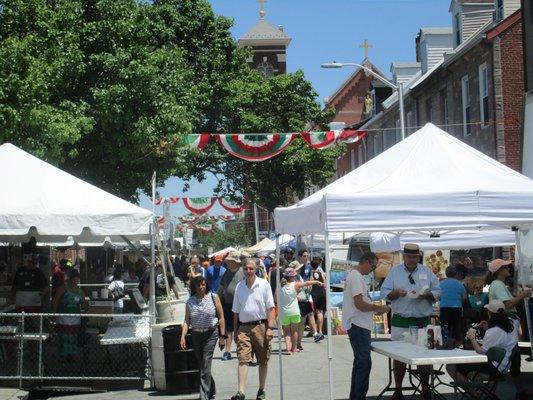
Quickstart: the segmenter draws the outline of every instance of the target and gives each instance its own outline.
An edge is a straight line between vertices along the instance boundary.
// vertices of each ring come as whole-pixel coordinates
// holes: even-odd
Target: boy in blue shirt
[[[447,331],[449,338],[453,338],[457,347],[461,346],[463,337],[462,310],[462,305],[468,296],[466,290],[460,279],[460,275],[455,267],[448,267],[445,272],[447,278],[440,282],[441,293],[440,308],[440,322],[443,334]]]

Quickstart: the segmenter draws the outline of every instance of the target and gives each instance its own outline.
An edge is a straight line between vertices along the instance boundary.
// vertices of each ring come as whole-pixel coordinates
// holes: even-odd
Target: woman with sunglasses
[[[513,332],[518,337],[520,325],[520,319],[516,307],[519,304],[527,297],[531,296],[531,289],[527,288],[521,292],[515,297],[512,295],[505,283],[506,279],[511,276],[509,267],[513,261],[500,259],[494,259],[489,266],[489,274],[487,278],[487,283],[490,284],[489,291],[489,301],[496,300],[502,301],[505,305],[505,310],[508,316],[511,320],[515,329]]]

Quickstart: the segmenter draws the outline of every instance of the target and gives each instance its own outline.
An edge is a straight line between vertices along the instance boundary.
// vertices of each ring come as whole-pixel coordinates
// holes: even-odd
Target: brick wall
[[[522,24],[520,20],[501,34],[499,40],[502,74],[502,100],[503,116],[505,133],[504,137],[505,151],[505,161],[508,166],[518,171],[521,171],[521,155],[523,120],[524,94],[524,81],[522,37]]]

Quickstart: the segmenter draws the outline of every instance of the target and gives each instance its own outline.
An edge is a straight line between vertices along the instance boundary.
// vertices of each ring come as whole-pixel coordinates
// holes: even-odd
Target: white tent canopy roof
[[[364,232],[389,232],[397,234],[406,231],[451,231],[459,229],[476,230],[508,229],[533,222],[533,181],[469,146],[430,123],[402,141],[338,180],[292,206],[275,210],[275,222],[278,233]]]
[[[7,143],[0,146],[0,171],[3,189],[0,193],[0,241],[27,241],[33,235],[39,242],[63,242],[69,239],[78,242],[104,242],[109,236],[116,241],[123,235],[134,241],[149,238],[149,225],[151,221],[152,212],[121,199],[75,177],[33,156],[11,144]]]
[[[461,230],[435,237],[431,237],[429,234],[413,233],[406,232],[400,235],[395,235],[387,233],[372,233],[370,236],[370,249],[374,252],[391,252],[400,251],[406,243],[414,243],[418,244],[421,250],[443,249],[470,249],[505,246],[510,246],[515,244],[515,232],[508,230],[501,230],[483,231],[475,230]]]

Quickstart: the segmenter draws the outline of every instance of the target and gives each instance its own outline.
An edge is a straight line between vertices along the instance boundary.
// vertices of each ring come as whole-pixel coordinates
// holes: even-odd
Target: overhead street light
[[[375,72],[369,68],[360,64],[354,63],[345,63],[333,62],[331,63],[325,63],[321,65],[322,68],[329,69],[337,69],[345,67],[354,67],[363,69],[367,73],[371,75],[378,80],[384,84],[390,87],[398,92],[399,106],[400,119],[401,135],[402,140],[405,139],[405,124],[404,113],[403,90],[403,82],[396,85],[392,83]]]

